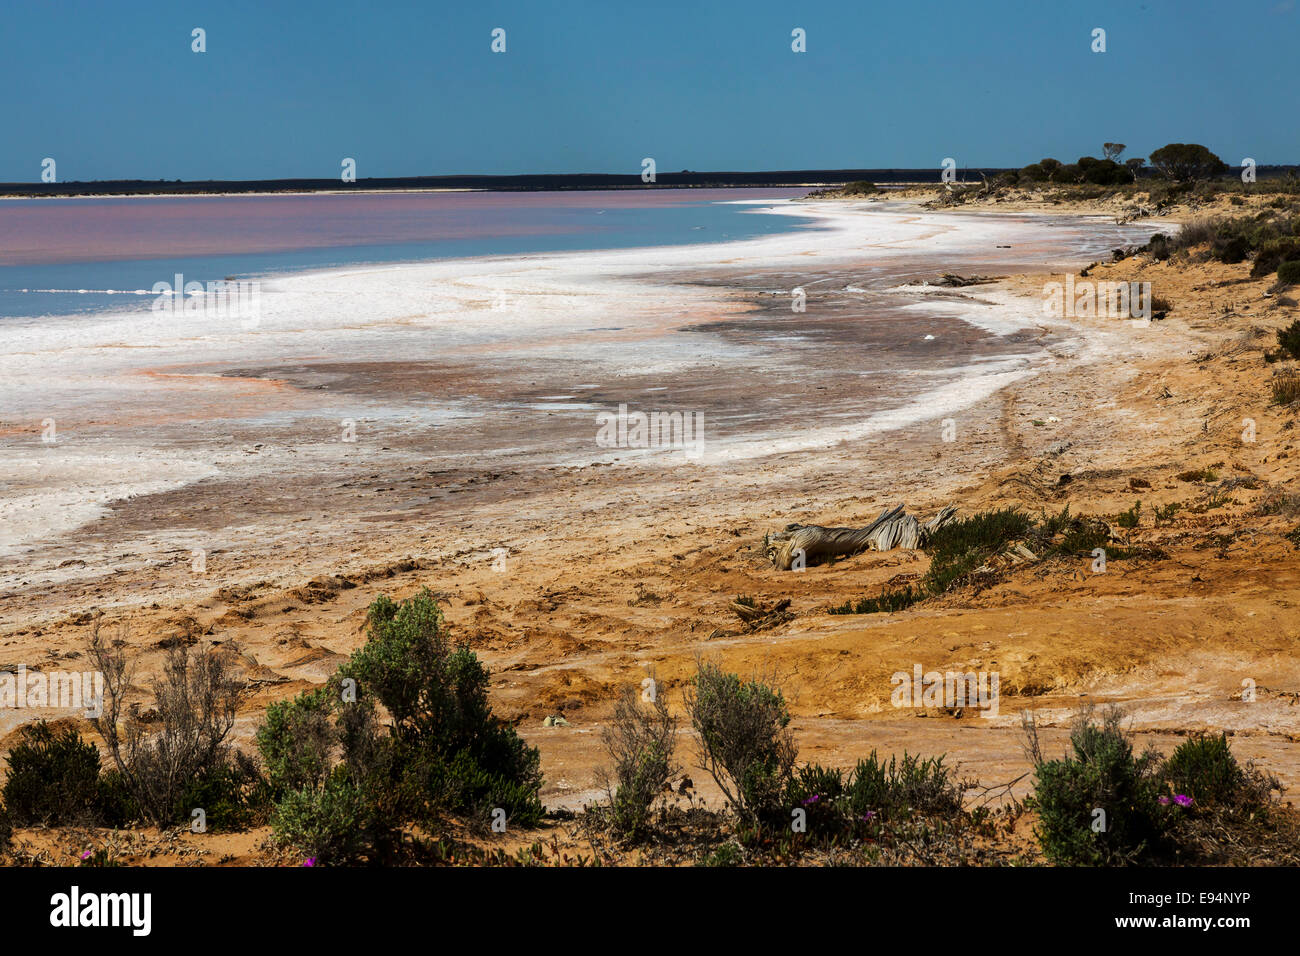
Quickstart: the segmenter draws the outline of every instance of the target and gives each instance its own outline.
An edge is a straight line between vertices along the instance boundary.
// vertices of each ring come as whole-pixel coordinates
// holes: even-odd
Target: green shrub
[[[255,740],[266,769],[267,781],[273,795],[277,798],[291,791],[320,789],[330,771],[332,752],[339,742],[326,688],[302,692],[297,698],[273,703],[268,707],[263,724],[257,730]]]
[[[355,680],[359,693],[372,694],[393,718],[393,731],[405,751],[422,759],[426,769],[443,782],[453,810],[479,812],[495,808],[487,804],[489,793],[512,793],[507,814],[535,819],[542,812],[536,797],[541,785],[540,758],[537,749],[526,746],[511,727],[493,715],[487,697],[489,673],[468,647],[451,648],[440,610],[427,589],[398,605],[381,596],[369,611],[370,630],[367,643],[339,669],[340,678]]]
[[[1277,272],[1278,281],[1287,285],[1293,285],[1300,284],[1300,259],[1291,259],[1281,263],[1278,267]]]
[[[812,764],[797,768],[787,786],[785,804],[789,811],[800,809],[804,810],[809,836],[825,838],[838,834],[859,832],[886,822],[904,820],[916,814],[949,816],[959,813],[962,807],[963,786],[953,779],[951,768],[944,766],[944,757],[922,758],[905,752],[901,759],[891,756],[888,761],[881,760],[874,751],[846,774],[838,769]]]
[[[1168,813],[1159,803],[1163,792],[1159,777],[1159,755],[1151,751],[1135,757],[1129,735],[1122,729],[1120,712],[1111,708],[1098,725],[1087,712],[1076,721],[1070,737],[1073,754],[1054,761],[1043,759],[1032,718],[1025,720],[1028,748],[1034,763],[1035,786],[1030,805],[1039,815],[1035,831],[1045,856],[1057,865],[1108,865],[1141,862],[1162,850]]]
[[[789,725],[791,715],[780,691],[758,681],[743,681],[736,675],[723,672],[716,664],[700,662],[695,679],[686,691],[686,710],[700,739],[702,765],[711,775],[732,807],[750,823],[780,813],[783,796],[798,752]]]
[[[1068,505],[1057,515],[1043,515],[1032,534],[1041,553],[1054,551],[1062,554],[1073,555],[1088,552],[1108,544],[1111,539],[1110,528],[1102,521],[1093,517],[1071,515]],[[1061,540],[1056,542],[1058,535]]]
[[[860,195],[873,195],[881,191],[873,182],[867,181],[855,181],[846,184],[843,188],[844,194],[849,196]]]
[[[1011,542],[1029,533],[1034,525],[1029,517],[1018,509],[1012,507],[979,513],[969,517],[948,522],[931,535],[922,548],[931,555],[930,567],[916,589],[909,585],[897,590],[887,590],[874,597],[863,598],[856,602],[848,601],[827,611],[833,614],[858,614],[888,612],[902,610],[930,596],[942,594],[963,577],[1003,550]]]
[[[1150,164],[1159,172],[1175,182],[1187,183],[1217,177],[1227,171],[1229,167],[1216,155],[1201,144],[1181,144],[1173,143],[1152,151],[1149,157]]]
[[[1138,499],[1133,507],[1119,514],[1116,519],[1116,523],[1119,527],[1130,530],[1135,529],[1140,525],[1141,515],[1141,501]]]
[[[962,808],[962,787],[953,779],[952,768],[944,766],[944,756],[924,758],[904,752],[901,761],[892,755],[887,763],[879,759],[874,750],[867,759],[859,761],[852,773],[846,788],[849,812],[857,819],[871,812],[887,818],[906,815],[913,812],[932,813],[955,813]]]
[[[22,728],[20,740],[8,755],[9,772],[3,791],[4,802],[9,818],[17,825],[52,825],[86,822],[93,817],[97,800],[100,760],[98,748],[83,739],[76,730],[68,727],[58,729],[42,721]]]
[[[161,827],[190,818],[184,794],[194,781],[231,764],[235,754],[227,739],[248,686],[237,671],[229,648],[192,650],[181,645],[169,649],[161,678],[153,686],[158,729],[125,710],[125,700],[132,683],[123,641],[106,644],[96,627],[87,650],[94,665],[104,676],[104,709],[92,722],[111,754],[120,781],[128,790],[141,815]]]
[[[511,727],[492,714],[487,697],[489,673],[467,647],[451,647],[440,609],[431,594],[425,590],[399,604],[381,595],[369,608],[367,643],[352,655],[326,686],[270,708],[256,739],[267,769],[267,788],[279,803],[271,821],[279,840],[310,850],[303,835],[311,833],[307,817],[318,810],[331,816],[321,824],[325,859],[384,858],[395,848],[403,823],[424,822],[443,812],[470,814],[485,821],[495,809],[504,810],[511,825],[533,826],[544,812],[538,796],[542,780],[538,750],[526,746]],[[358,837],[341,842],[332,837],[334,822],[344,819],[361,829]],[[390,716],[391,726],[379,723],[379,707]]]
[[[1238,800],[1246,789],[1247,777],[1230,751],[1226,734],[1217,736],[1199,735],[1190,738],[1180,745],[1166,762],[1162,771],[1170,789],[1175,793],[1193,797],[1194,805],[1229,804]]]
[[[186,787],[181,797],[176,815],[178,819],[194,820],[194,810],[202,810],[206,830],[216,832],[236,832],[263,823],[270,808],[269,790],[251,758],[237,750],[233,761],[207,768]]]
[[[1004,549],[1010,542],[1027,534],[1032,525],[1028,516],[1017,508],[1011,507],[979,513],[970,517],[951,521],[937,530],[926,543],[925,550],[932,555],[931,564],[922,583],[925,590],[932,594],[943,593],[956,581]]]
[[[1259,245],[1252,265],[1251,276],[1256,278],[1266,276],[1279,270],[1284,263],[1300,260],[1300,239],[1293,236],[1287,236],[1265,241]]]
[[[117,768],[110,767],[100,774],[96,802],[96,814],[100,822],[107,826],[124,828],[136,826],[145,818],[131,787]]]
[[[656,694],[650,707],[641,707],[636,687],[625,687],[616,705],[613,718],[601,736],[613,768],[601,772],[610,802],[610,821],[616,833],[634,839],[647,830],[653,805],[665,788],[674,771],[673,757],[677,722],[670,714],[663,696]]]
[[[1081,157],[1077,164],[1083,182],[1099,185],[1122,185],[1132,182],[1133,177],[1127,168],[1111,159],[1097,159],[1093,157]]]
[[[272,827],[279,841],[295,847],[321,864],[354,862],[366,856],[370,849],[367,801],[359,789],[343,774],[334,774],[318,789],[306,789],[287,793],[276,805],[271,818]]]
[[[740,846],[732,841],[721,845],[703,856],[697,861],[696,866],[703,867],[733,867],[740,866],[743,862],[743,852]]]

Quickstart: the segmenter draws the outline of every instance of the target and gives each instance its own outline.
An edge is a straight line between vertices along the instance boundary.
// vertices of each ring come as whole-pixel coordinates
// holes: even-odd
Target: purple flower
[[[1181,806],[1186,807],[1192,805],[1193,799],[1190,795],[1178,794],[1174,798],[1174,802]]]
[[[874,819],[876,815],[874,811],[866,811],[865,815],[862,817],[863,821],[868,822]]]
[[[819,802],[821,795],[815,794],[802,801],[802,805],[805,806]]]
[[[302,864],[302,866],[307,867],[314,867],[316,863],[316,857],[312,857],[306,859]]]
[[[88,859],[92,854],[92,850],[86,850],[81,854],[80,859],[84,860]]]

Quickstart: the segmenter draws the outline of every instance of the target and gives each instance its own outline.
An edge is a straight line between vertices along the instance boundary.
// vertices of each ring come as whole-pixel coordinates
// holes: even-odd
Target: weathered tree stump
[[[924,524],[904,512],[904,506],[899,505],[891,509],[886,509],[870,524],[862,528],[835,528],[789,524],[783,532],[770,536],[766,554],[778,570],[789,570],[795,566],[805,566],[832,558],[852,555],[867,550],[889,551],[897,548],[916,549],[923,546],[931,534],[952,519],[956,512],[955,506],[947,506]]]

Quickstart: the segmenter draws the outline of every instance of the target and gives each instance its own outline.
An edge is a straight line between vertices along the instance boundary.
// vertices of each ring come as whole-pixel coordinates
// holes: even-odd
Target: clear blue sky
[[[1019,165],[1050,155],[1066,161],[1100,153],[1101,141],[1122,141],[1138,156],[1170,141],[1204,143],[1234,165],[1247,155],[1262,163],[1300,163],[1300,13],[1295,0],[1072,2],[1037,0],[953,4],[872,0],[826,2],[477,0],[462,3],[308,0],[9,2],[0,27],[0,74],[6,99],[0,126],[0,181],[37,181],[43,157],[55,157],[60,181],[115,178],[216,179],[337,176],[343,157],[355,157],[360,177],[468,173],[639,172],[642,157],[654,157],[661,171],[938,166],[946,156],[965,166]],[[207,30],[207,53],[191,53],[192,28]],[[490,52],[492,28],[506,29],[507,53]],[[794,27],[807,30],[807,53],[790,51]],[[1107,53],[1090,51],[1094,27],[1107,30]]]

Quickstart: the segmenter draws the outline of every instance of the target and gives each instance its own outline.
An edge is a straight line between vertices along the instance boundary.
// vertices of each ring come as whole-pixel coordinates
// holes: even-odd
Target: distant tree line
[[[1135,181],[1149,170],[1174,182],[1185,183],[1215,178],[1228,170],[1228,165],[1206,147],[1198,144],[1169,144],[1151,153],[1149,167],[1147,158],[1132,157],[1121,162],[1120,158],[1127,148],[1125,144],[1108,142],[1103,144],[1103,158],[1083,156],[1074,163],[1065,164],[1054,158],[1046,158],[1019,169],[1017,180],[1023,182],[1047,182],[1067,184],[1121,185]]]

